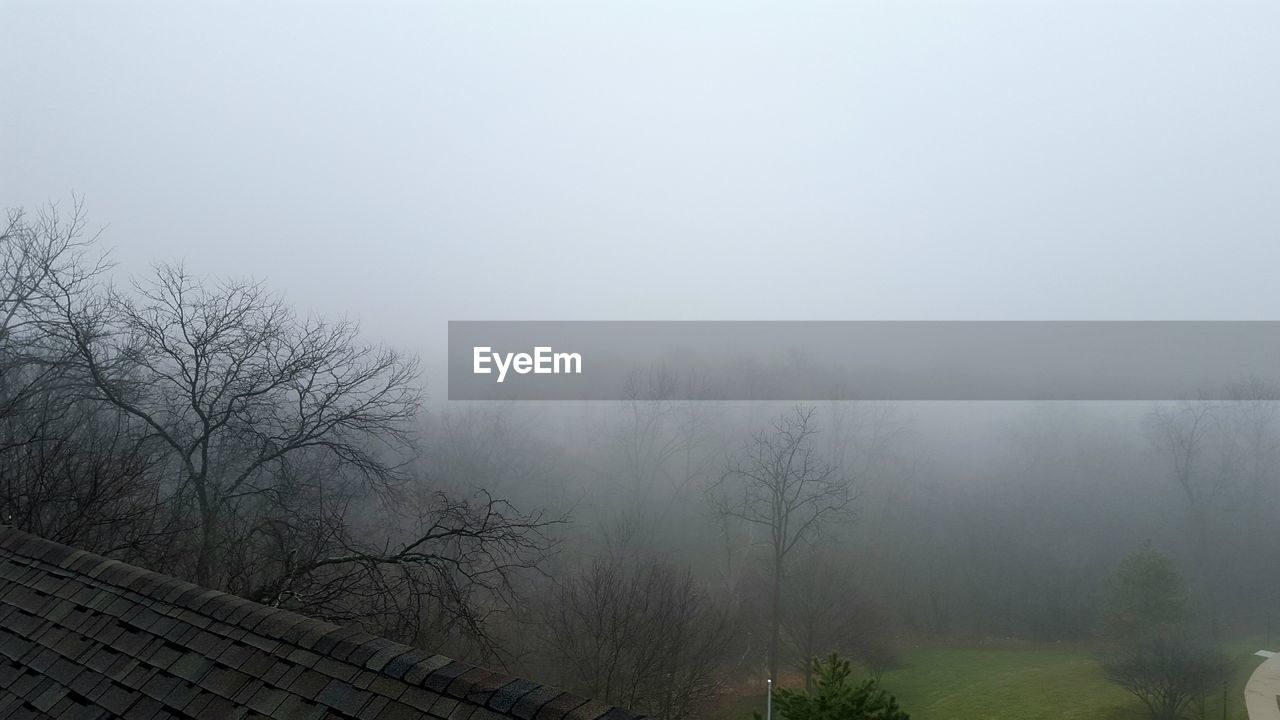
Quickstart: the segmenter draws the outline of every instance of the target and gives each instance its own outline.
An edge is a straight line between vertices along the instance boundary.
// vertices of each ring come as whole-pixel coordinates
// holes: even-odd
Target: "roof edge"
[[[274,608],[230,594],[55,542],[9,526],[0,526],[0,549],[86,577],[121,590],[154,599],[299,650],[331,658],[466,702],[526,720],[639,720],[640,715],[552,687],[435,654],[348,626],[341,626],[284,609]]]

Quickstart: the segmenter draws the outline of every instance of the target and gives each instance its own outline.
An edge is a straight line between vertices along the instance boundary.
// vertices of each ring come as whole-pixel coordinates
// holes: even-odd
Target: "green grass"
[[[1145,713],[1137,700],[1103,678],[1093,653],[1089,649],[1050,645],[1001,648],[921,647],[905,651],[903,668],[883,674],[882,685],[897,697],[902,707],[916,720],[1143,720]],[[1244,642],[1230,646],[1228,651],[1238,671],[1227,691],[1227,720],[1247,720],[1242,697],[1244,682],[1261,660],[1251,655],[1260,645]],[[718,713],[710,715],[715,720],[747,720],[752,710],[762,709],[764,697],[735,697]],[[1210,720],[1223,718],[1222,692],[1210,699],[1205,717]]]

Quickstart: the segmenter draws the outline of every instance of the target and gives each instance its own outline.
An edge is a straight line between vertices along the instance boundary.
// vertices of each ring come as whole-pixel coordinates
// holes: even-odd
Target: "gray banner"
[[[1140,322],[950,322],[753,322],[453,321],[449,323],[448,390],[449,400],[610,400],[641,399],[704,400],[1160,400],[1188,397],[1226,398],[1235,383],[1280,377],[1280,321]]]

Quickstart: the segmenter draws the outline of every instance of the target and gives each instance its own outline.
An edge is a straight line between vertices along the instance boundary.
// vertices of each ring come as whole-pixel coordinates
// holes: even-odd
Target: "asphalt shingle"
[[[633,713],[373,636],[355,627],[341,627],[256,603],[0,526],[0,718],[125,718],[129,720],[271,718],[296,720],[488,720],[503,719],[639,720]]]

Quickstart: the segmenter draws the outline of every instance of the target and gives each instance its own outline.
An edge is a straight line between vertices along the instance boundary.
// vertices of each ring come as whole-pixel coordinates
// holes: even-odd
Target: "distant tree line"
[[[518,672],[667,720],[706,716],[709,707],[737,694],[763,695],[763,678],[821,693],[813,660],[838,652],[856,673],[878,678],[899,666],[904,642],[1097,641],[1117,683],[1157,658],[1205,657],[1223,636],[1269,627],[1280,576],[1255,569],[1280,564],[1280,546],[1268,541],[1280,506],[1280,433],[1273,385],[1257,380],[1232,387],[1233,402],[1185,401],[1108,414],[1058,407],[1024,407],[966,463],[924,444],[903,409],[877,403],[733,404],[716,402],[708,383],[660,369],[635,375],[628,402],[579,406],[447,405],[427,412],[416,358],[364,339],[355,323],[301,315],[279,295],[255,280],[211,280],[180,264],[160,265],[132,283],[118,283],[79,203],[60,212],[9,213],[0,246],[0,519],[31,532],[258,600]],[[1184,571],[1174,590],[1128,594],[1116,590],[1118,563],[1148,543]],[[1120,642],[1126,624],[1154,622],[1180,593],[1192,619],[1149,642]]]

